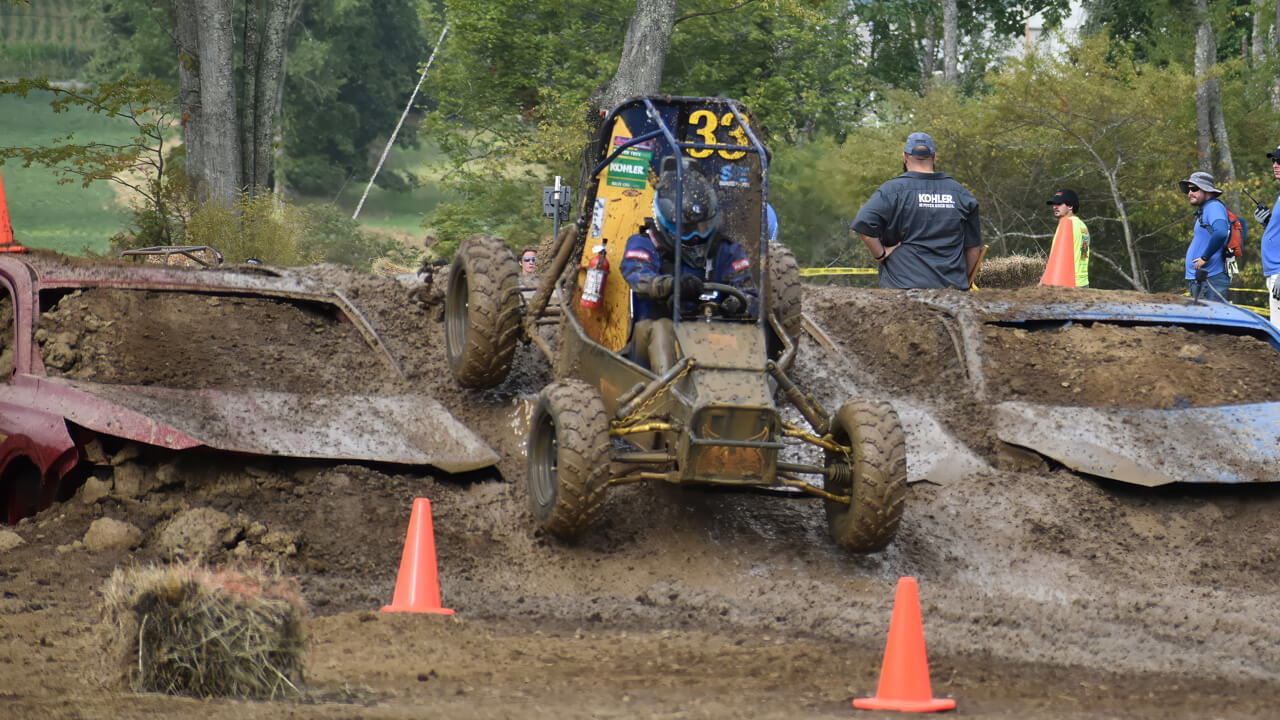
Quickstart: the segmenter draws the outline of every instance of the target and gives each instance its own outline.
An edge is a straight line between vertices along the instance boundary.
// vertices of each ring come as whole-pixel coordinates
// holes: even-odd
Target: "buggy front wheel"
[[[529,504],[536,524],[545,531],[566,540],[580,536],[601,515],[609,467],[609,439],[607,414],[599,394],[593,387],[577,379],[553,382],[543,390],[532,415],[527,447]]]
[[[849,497],[848,503],[826,500],[825,505],[830,534],[838,545],[852,552],[873,552],[884,548],[894,537],[903,512],[907,491],[905,439],[898,415],[888,403],[857,401],[848,401],[832,418],[831,434],[834,441],[852,449],[848,454],[827,450],[824,463],[830,472],[826,485],[828,492]]]

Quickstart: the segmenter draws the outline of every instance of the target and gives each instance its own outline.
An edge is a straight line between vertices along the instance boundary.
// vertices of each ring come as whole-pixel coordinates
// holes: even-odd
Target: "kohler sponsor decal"
[[[925,208],[950,208],[954,207],[954,198],[952,194],[938,193],[917,193],[918,207]]]

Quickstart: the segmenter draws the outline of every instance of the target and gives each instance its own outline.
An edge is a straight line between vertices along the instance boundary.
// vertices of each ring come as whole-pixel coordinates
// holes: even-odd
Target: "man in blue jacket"
[[[1190,294],[1197,299],[1203,297],[1208,300],[1227,302],[1226,296],[1230,283],[1230,278],[1225,268],[1223,251],[1230,234],[1230,227],[1225,205],[1217,198],[1222,192],[1215,187],[1213,176],[1205,172],[1195,172],[1186,180],[1179,181],[1178,186],[1195,210],[1192,240],[1188,247],[1185,260],[1185,276]]]
[[[1273,210],[1260,205],[1255,212],[1255,219],[1265,228],[1261,238],[1261,249],[1262,267],[1269,296],[1270,321],[1280,329],[1280,220],[1273,227],[1269,222]],[[1271,162],[1273,177],[1280,180],[1280,145],[1274,151],[1267,153],[1267,157]],[[1280,197],[1277,197],[1276,203],[1280,203]]]
[[[679,212],[676,200],[677,177],[673,158],[666,158],[655,189],[653,223],[627,240],[620,271],[634,292],[633,313],[637,353],[660,375],[675,364],[676,353],[671,301],[677,286],[683,311],[693,311],[704,301],[715,302],[722,316],[743,316],[756,310],[756,289],[747,254],[741,244],[717,235],[720,221],[717,195],[710,182],[686,159]],[[749,305],[732,295],[704,297],[704,282],[720,283],[742,290]],[[677,212],[682,218],[680,230],[681,268],[677,273],[674,262]]]

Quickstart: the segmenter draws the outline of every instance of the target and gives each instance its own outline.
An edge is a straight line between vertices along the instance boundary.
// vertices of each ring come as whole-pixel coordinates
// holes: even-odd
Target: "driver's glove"
[[[1268,223],[1271,216],[1271,210],[1264,206],[1259,205],[1254,212],[1254,218],[1260,225],[1264,226]]]
[[[697,299],[702,293],[703,289],[703,281],[698,275],[690,273],[682,273],[680,277],[680,290],[682,301],[685,301]]]
[[[656,300],[667,298],[672,294],[674,281],[673,277],[669,275],[661,275],[643,279],[636,283],[634,290],[639,296]]]
[[[722,311],[725,315],[732,316],[740,315],[746,308],[741,298],[735,295],[727,295],[720,303]]]

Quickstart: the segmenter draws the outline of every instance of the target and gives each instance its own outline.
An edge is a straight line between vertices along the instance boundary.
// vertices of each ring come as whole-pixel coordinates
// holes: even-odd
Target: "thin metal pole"
[[[376,177],[382,168],[393,144],[401,129],[406,117],[433,62],[437,52],[446,35],[448,28],[447,23],[443,29],[415,88],[389,140],[354,212],[352,218],[356,220],[365,202]]]

